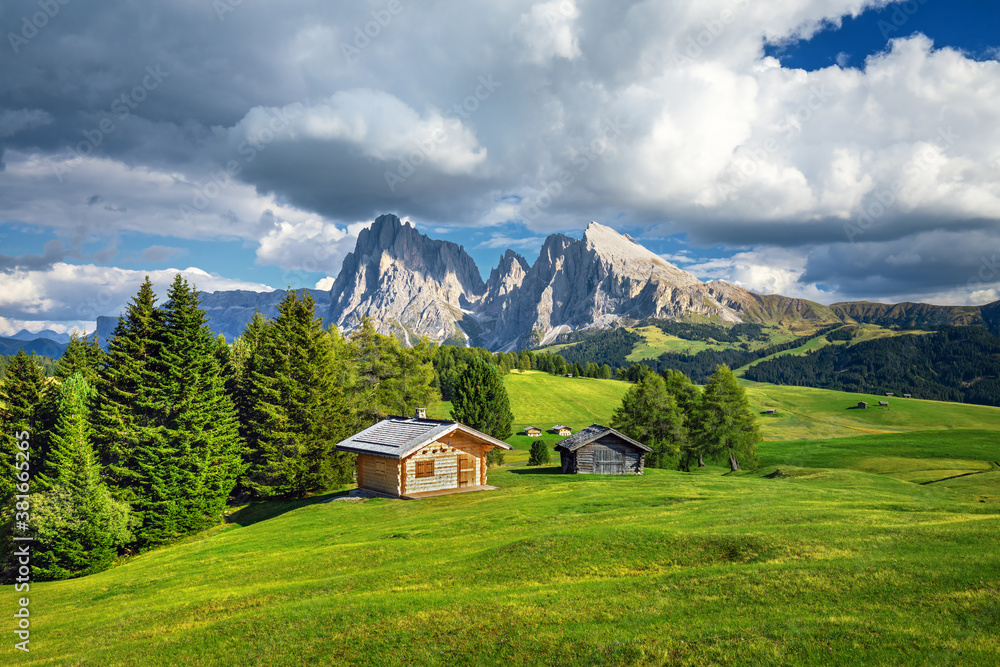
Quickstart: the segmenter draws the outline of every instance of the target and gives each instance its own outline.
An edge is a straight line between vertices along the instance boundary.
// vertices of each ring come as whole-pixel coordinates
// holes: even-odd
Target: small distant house
[[[894,396],[893,392],[885,392],[885,396],[888,397],[892,397]]]
[[[857,409],[867,409],[868,405],[868,403],[864,401],[860,401],[857,405]]]
[[[559,424],[561,425],[556,425],[551,428],[553,432],[561,436],[569,436],[573,433],[569,426]]]
[[[399,497],[410,498],[446,493],[487,489],[487,453],[494,448],[511,449],[510,445],[458,422],[426,418],[419,409],[415,418],[391,416],[337,444],[336,450],[357,453],[357,487]]]
[[[524,429],[525,436],[534,437],[539,437],[543,435],[542,429],[533,426],[529,426]]]
[[[766,414],[776,414],[776,409],[774,408],[767,408],[766,410]]]
[[[568,378],[572,378],[574,377],[573,374],[569,373],[570,374],[565,374],[565,377]]]
[[[559,442],[554,448],[560,453],[562,472],[568,474],[596,474],[621,475],[642,474],[644,467],[644,456],[651,448],[624,435],[612,428],[594,424]]]
[[[905,393],[904,395],[903,393],[903,398],[911,398],[911,394],[907,393]]]
[[[879,401],[879,406],[882,407],[888,407],[889,404],[888,401]]]

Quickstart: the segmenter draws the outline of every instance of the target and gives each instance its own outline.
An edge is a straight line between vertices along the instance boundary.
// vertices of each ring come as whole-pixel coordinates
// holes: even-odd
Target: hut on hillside
[[[644,467],[644,456],[651,448],[624,435],[612,428],[594,424],[557,443],[555,449],[560,453],[562,472],[568,474],[606,474],[615,475],[642,474]]]
[[[337,444],[336,450],[357,453],[357,487],[403,498],[411,498],[445,493],[488,489],[486,454],[494,448],[511,449],[510,445],[455,421],[427,419],[420,410],[414,418],[391,416]]]
[[[551,427],[552,432],[558,435],[563,436],[568,436],[572,435],[572,431],[570,427],[565,425],[559,424]]]
[[[911,394],[907,393],[904,393],[903,396],[903,398],[911,398]]]
[[[542,429],[533,426],[529,426],[524,428],[524,434],[530,437],[539,437],[543,435]]]
[[[857,409],[867,409],[868,405],[868,403],[864,401],[860,401],[857,405]]]
[[[879,401],[879,407],[888,407],[889,404],[888,401]]]
[[[767,408],[766,410],[766,414],[771,415],[776,414],[776,409],[774,408]]]

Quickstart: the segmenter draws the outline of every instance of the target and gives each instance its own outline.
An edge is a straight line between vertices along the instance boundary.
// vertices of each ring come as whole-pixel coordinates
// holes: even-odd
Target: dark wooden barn
[[[555,449],[560,453],[562,472],[568,474],[601,474],[618,475],[643,474],[644,456],[651,448],[624,435],[610,427],[594,424],[557,443]]]

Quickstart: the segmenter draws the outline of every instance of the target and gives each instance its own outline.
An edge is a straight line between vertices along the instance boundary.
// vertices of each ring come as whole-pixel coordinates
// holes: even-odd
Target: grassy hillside
[[[995,665],[1000,657],[1000,409],[891,398],[891,409],[847,410],[859,395],[746,383],[755,408],[778,407],[778,416],[761,418],[769,440],[760,445],[761,470],[734,475],[713,466],[692,474],[650,469],[641,477],[562,476],[555,467],[492,469],[488,480],[501,490],[410,501],[383,500],[323,502],[341,493],[292,502],[259,503],[234,510],[228,524],[89,578],[31,585],[32,652],[5,657],[4,664],[197,665],[493,665],[497,664],[594,665]],[[526,372],[506,377],[518,426],[606,422],[629,384]],[[0,605],[13,610],[17,595],[9,585],[0,590]]]
[[[16,664],[188,665],[376,664],[380,665],[527,664],[567,665],[760,664],[943,664],[988,665],[1000,660],[1000,504],[969,502],[951,489],[848,470],[793,470],[790,476],[691,474],[654,470],[639,478],[573,477],[523,467],[490,473],[500,491],[408,501],[274,503],[235,513],[234,522],[186,543],[147,554],[109,572],[74,581],[32,585],[32,653],[15,657]],[[13,608],[13,591],[4,587],[3,606]]]

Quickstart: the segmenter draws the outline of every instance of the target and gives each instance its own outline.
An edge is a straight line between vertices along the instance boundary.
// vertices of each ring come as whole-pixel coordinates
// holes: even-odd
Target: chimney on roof
[[[416,408],[415,417],[417,419],[426,419],[426,408]]]

